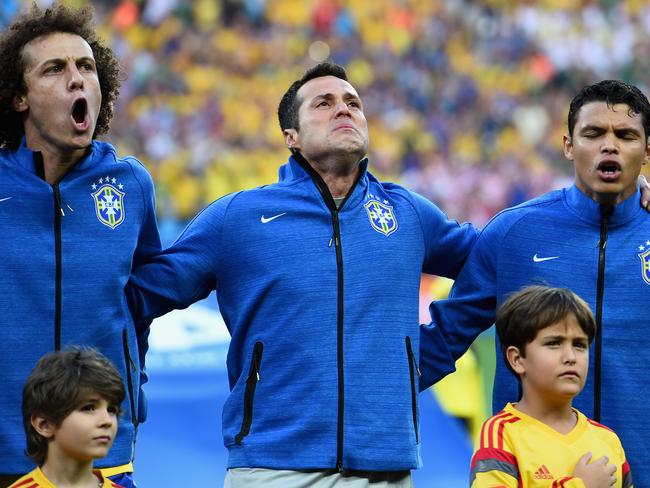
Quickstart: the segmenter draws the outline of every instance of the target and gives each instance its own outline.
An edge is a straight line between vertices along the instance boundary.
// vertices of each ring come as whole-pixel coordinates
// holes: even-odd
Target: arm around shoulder
[[[422,375],[420,381],[420,390],[427,388],[455,369],[455,361],[464,354],[478,335],[493,324],[497,298],[497,260],[502,238],[498,227],[488,225],[480,234],[456,280],[447,299],[433,301],[430,305],[431,322],[420,327],[420,364]]]
[[[434,204],[418,194],[410,193],[412,203],[419,217],[423,234],[425,258],[423,265],[423,272],[434,275],[455,279],[466,260],[477,238],[479,232],[477,228],[470,223],[460,224],[456,221],[449,219],[445,213]]]
[[[126,290],[129,305],[136,324],[143,324],[174,309],[182,309],[203,298],[216,288],[216,280],[221,259],[220,248],[221,235],[227,207],[226,199],[221,199],[208,206],[191,221],[173,245],[134,268]]]

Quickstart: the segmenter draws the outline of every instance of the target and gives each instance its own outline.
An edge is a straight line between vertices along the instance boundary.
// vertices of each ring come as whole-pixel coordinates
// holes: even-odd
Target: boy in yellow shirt
[[[118,372],[106,357],[94,349],[74,347],[45,355],[39,361],[30,375],[23,389],[22,415],[27,441],[26,454],[38,465],[35,469],[12,484],[9,488],[122,488],[103,475],[99,470],[93,470],[93,461],[106,456],[116,435],[120,406],[125,397],[124,385]]]
[[[617,435],[608,428],[589,419],[572,407],[572,400],[582,389],[586,381],[589,363],[589,346],[595,334],[595,322],[589,306],[579,297],[568,289],[530,286],[512,295],[499,309],[495,322],[506,365],[520,380],[523,395],[517,404],[508,403],[503,410],[483,423],[479,447],[472,457],[470,479],[472,488],[556,488],[602,488],[606,487],[633,488],[632,478],[622,445]]]

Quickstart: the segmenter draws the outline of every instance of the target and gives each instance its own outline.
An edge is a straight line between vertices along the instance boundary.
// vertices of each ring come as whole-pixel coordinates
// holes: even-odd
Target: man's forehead
[[[328,94],[348,94],[357,97],[359,96],[353,86],[348,82],[340,78],[333,76],[323,76],[308,81],[298,90],[297,94],[302,100]]]
[[[576,125],[590,125],[601,122],[607,122],[612,120],[623,123],[641,126],[642,122],[640,114],[634,112],[628,104],[624,103],[609,104],[604,101],[593,101],[585,104],[581,107],[577,115],[576,121]]]
[[[46,59],[65,58],[74,58],[89,57],[94,59],[92,49],[85,39],[76,34],[61,32],[53,32],[34,38],[24,46],[23,52],[27,60],[32,60],[36,62],[40,62]]]

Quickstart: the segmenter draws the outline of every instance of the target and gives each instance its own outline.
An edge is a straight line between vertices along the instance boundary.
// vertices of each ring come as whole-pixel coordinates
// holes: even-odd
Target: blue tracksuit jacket
[[[570,288],[588,302],[596,316],[599,308],[602,312],[602,332],[601,377],[597,381],[595,345],[591,347],[589,378],[583,391],[574,401],[574,406],[592,418],[596,417],[594,399],[600,391],[600,422],[612,428],[622,440],[637,486],[650,486],[650,409],[645,399],[650,392],[647,370],[650,359],[650,317],[646,308],[650,300],[650,216],[640,206],[639,191],[615,207],[604,229],[599,205],[574,186],[550,193],[500,213],[491,220],[482,232],[465,266],[455,283],[449,299],[431,304],[432,325],[422,328],[422,377],[420,385],[423,389],[454,369],[454,360],[464,352],[478,334],[492,325],[496,308],[511,293],[527,285],[538,284]],[[493,397],[493,411],[498,412],[508,401],[518,401],[517,379],[506,368],[501,352],[497,346],[497,364]],[[599,292],[599,263],[602,267]]]
[[[44,354],[67,344],[94,345],[111,359],[122,375],[128,391],[116,439],[108,456],[97,463],[99,467],[122,465],[131,461],[137,418],[145,413],[139,399],[140,373],[140,354],[144,354],[145,338],[139,351],[135,330],[123,291],[133,265],[160,251],[160,241],[155,221],[153,184],[148,173],[138,161],[132,158],[118,159],[113,146],[95,140],[88,155],[69,171],[59,183],[51,185],[44,180],[40,155],[29,150],[23,145],[16,151],[0,150],[0,308],[0,412],[0,474],[26,473],[35,467],[24,454],[25,440],[21,415],[22,386],[37,360]]]
[[[300,155],[281,168],[279,183],[230,195],[211,204],[191,222],[175,244],[152,262],[134,270],[130,292],[135,315],[149,320],[174,308],[185,307],[216,288],[221,312],[232,337],[227,362],[231,391],[223,410],[223,438],[229,452],[229,467],[260,467],[282,469],[337,468],[365,470],[404,470],[420,466],[417,401],[419,341],[418,295],[421,272],[455,277],[476,238],[475,228],[448,220],[435,205],[395,184],[377,182],[362,163],[362,175],[338,210],[323,180]]]

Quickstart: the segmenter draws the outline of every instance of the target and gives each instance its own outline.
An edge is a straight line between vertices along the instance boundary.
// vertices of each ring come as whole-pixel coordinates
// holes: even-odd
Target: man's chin
[[[84,150],[91,146],[93,140],[92,133],[85,133],[76,135],[71,139],[69,143],[69,147],[74,151],[84,149]]]
[[[603,205],[617,205],[625,200],[635,193],[636,186],[629,188],[622,188],[618,185],[608,185],[605,187],[595,188],[593,191],[593,199],[597,202]]]

